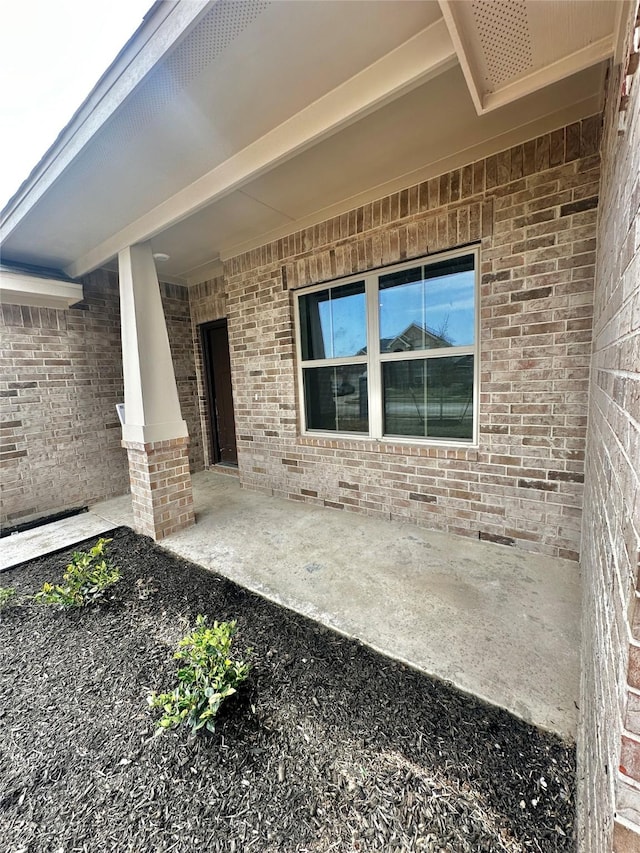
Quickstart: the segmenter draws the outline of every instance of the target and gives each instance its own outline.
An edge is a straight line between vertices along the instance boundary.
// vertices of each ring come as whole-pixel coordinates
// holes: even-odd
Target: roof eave
[[[156,0],[145,15],[141,24],[124,46],[56,139],[0,213],[0,240],[4,240],[91,139],[95,136],[159,61],[197,22],[217,0],[200,0],[190,3],[182,3],[175,0]]]

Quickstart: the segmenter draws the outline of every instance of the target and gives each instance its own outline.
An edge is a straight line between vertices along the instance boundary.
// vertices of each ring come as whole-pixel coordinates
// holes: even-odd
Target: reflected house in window
[[[419,434],[425,434],[427,407],[426,399],[418,400],[414,393],[425,389],[427,379],[422,361],[409,360],[397,362],[392,370],[387,369],[387,393],[389,398],[386,408],[386,426],[389,431],[404,434],[407,430]],[[446,420],[445,411],[452,407],[444,407],[443,390],[446,386],[465,385],[463,404],[459,409],[467,415],[472,398],[473,376],[473,358],[468,356],[441,359],[434,365],[431,374],[438,377],[440,405],[435,406],[440,425]],[[392,338],[380,338],[380,352],[399,353],[427,349],[447,348],[452,346],[452,340],[445,334],[440,334],[413,321],[402,333]],[[401,394],[409,400],[408,405],[391,402],[395,394]]]
[[[433,349],[452,346],[452,341],[445,335],[438,334],[432,330],[413,321],[401,334],[393,338],[381,338],[380,343],[381,352],[397,353],[428,349]],[[395,373],[395,387],[402,390],[407,390],[413,387],[421,387],[424,383],[422,366],[420,362],[409,361],[398,363]]]
[[[402,352],[425,349],[429,349],[452,346],[453,342],[445,333],[440,334],[413,321],[401,334],[393,338],[381,338],[380,345],[382,352]]]
[[[440,335],[413,321],[401,334],[393,338],[382,338],[380,342],[381,352],[397,353],[452,346],[451,342],[447,337]],[[424,386],[424,373],[421,362],[408,361],[397,363],[394,373],[394,387],[398,390],[406,391]]]
[[[391,338],[380,338],[380,352],[397,353],[426,349],[433,349],[452,346],[452,341],[444,334],[439,334],[434,331],[415,322],[411,322],[401,334]],[[423,385],[423,373],[421,369],[415,370],[419,365],[410,361],[399,364],[396,373],[396,387],[400,387],[404,390]],[[366,347],[360,351],[357,355],[366,355]],[[364,392],[366,395],[366,378],[365,380]]]

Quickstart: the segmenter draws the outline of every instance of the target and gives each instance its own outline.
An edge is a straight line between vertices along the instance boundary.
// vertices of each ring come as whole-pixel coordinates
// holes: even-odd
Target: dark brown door
[[[202,326],[202,336],[204,360],[208,391],[209,408],[212,438],[212,457],[216,463],[237,465],[237,454],[235,424],[233,402],[227,322],[223,320]]]

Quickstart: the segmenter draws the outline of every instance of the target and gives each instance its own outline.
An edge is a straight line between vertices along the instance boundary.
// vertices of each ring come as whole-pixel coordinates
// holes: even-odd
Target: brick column
[[[132,505],[137,531],[157,541],[195,523],[188,455],[188,438],[184,437],[146,444],[128,441],[121,442],[128,454]]]

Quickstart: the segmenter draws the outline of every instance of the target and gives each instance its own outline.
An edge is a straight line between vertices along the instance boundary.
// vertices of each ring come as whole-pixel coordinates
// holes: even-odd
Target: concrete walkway
[[[0,571],[7,569],[40,556],[71,547],[84,540],[101,534],[113,528],[114,524],[109,520],[88,511],[68,518],[46,524],[0,539]],[[132,524],[132,516],[130,511],[128,525]]]
[[[577,712],[580,596],[578,566],[574,563],[526,553],[508,547],[422,530],[413,525],[375,520],[359,515],[273,498],[241,489],[235,477],[205,471],[193,477],[197,525],[163,540],[163,548],[214,570],[275,601],[319,621],[378,650],[450,682],[537,725],[565,736],[575,737]],[[133,523],[129,496],[95,505],[90,512],[76,518],[78,540],[114,527]],[[50,531],[43,530],[42,551],[54,550]],[[36,531],[28,531],[31,549]]]

